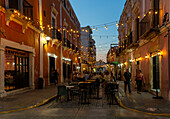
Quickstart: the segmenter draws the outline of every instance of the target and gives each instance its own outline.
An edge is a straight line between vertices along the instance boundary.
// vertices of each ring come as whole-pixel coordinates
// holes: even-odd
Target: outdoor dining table
[[[90,103],[89,100],[89,90],[91,86],[91,82],[79,82],[79,84],[81,95],[81,104],[89,104]],[[86,100],[88,99],[88,103]],[[82,102],[84,99],[84,103]],[[88,94],[88,97],[87,96]]]

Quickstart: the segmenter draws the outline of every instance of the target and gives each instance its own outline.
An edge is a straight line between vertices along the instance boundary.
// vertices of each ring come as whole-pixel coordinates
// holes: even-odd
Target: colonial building
[[[112,44],[109,45],[111,46],[107,53],[106,59],[108,64],[117,64],[118,63],[118,59],[116,55],[116,53],[118,50],[118,46],[115,46]]]
[[[169,1],[165,0],[127,0],[125,4],[124,9],[121,16],[118,24],[119,26],[118,30],[119,34],[119,60],[122,74],[128,67],[132,73],[132,82],[135,83],[136,69],[140,69],[144,75],[145,83],[145,89],[153,93],[157,93],[165,98],[170,100],[170,72],[169,74],[170,69],[169,60],[170,60],[169,53],[169,47],[170,49],[169,41],[170,35],[168,31],[169,29],[169,14],[170,10],[169,5],[170,5]]]
[[[40,50],[40,37],[39,35],[41,31],[40,28],[39,20],[38,4],[38,0],[1,0],[0,3],[0,37],[0,95],[1,97],[17,91],[16,89],[22,89],[31,88],[33,89],[38,87],[38,79],[40,74],[39,69],[40,71],[40,58],[39,54]]]
[[[45,83],[45,85],[48,85],[53,82],[51,79],[51,73],[53,69],[57,70],[59,72],[60,76],[59,75],[60,79],[59,82],[61,82],[66,81],[72,77],[72,72],[77,70],[76,67],[80,66],[78,56],[79,58],[79,50],[80,46],[79,42],[80,32],[79,34],[80,28],[80,24],[69,1],[70,0],[49,0],[51,1],[42,0],[42,26],[44,30],[43,36],[44,35],[49,38],[49,42],[48,40],[44,45],[43,49],[44,55],[43,54],[44,59],[43,63],[44,65],[45,63],[43,72],[44,70],[43,76]]]
[[[22,90],[26,89],[30,89],[38,88],[39,84],[43,82],[43,86],[49,85],[54,82],[51,79],[51,72],[56,69],[59,73],[59,82],[67,81],[68,79],[72,79],[72,72],[77,70],[76,67],[80,67],[79,53],[80,45],[80,24],[69,1],[70,0],[5,0],[1,0],[0,5],[0,44],[0,96],[4,96],[10,94],[10,93],[19,91],[18,89]],[[41,82],[40,83],[40,78],[44,80]]]
[[[81,47],[82,45],[81,50],[81,71],[82,73],[85,69],[86,70],[91,72],[92,71],[92,67],[93,67],[96,60],[96,50],[95,41],[92,37],[92,33],[93,33],[91,28],[89,27],[91,26],[86,26],[88,27],[81,27]]]

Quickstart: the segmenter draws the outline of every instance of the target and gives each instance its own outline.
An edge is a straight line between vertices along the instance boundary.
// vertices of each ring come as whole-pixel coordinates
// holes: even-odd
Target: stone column
[[[62,58],[63,60],[62,51],[62,45],[61,47],[61,83],[65,82],[64,81],[63,72],[63,61]]]
[[[43,33],[41,33],[40,36],[40,77],[43,78]]]
[[[4,66],[5,60],[5,55],[4,51],[5,53],[5,48],[4,47],[0,45],[0,97],[2,97],[6,96],[6,91],[4,89],[5,82],[4,81],[4,76],[5,64]]]
[[[30,53],[29,56],[29,76],[30,88],[35,89],[35,85],[34,80],[35,82],[34,75],[34,68],[35,58],[35,54],[34,53]]]

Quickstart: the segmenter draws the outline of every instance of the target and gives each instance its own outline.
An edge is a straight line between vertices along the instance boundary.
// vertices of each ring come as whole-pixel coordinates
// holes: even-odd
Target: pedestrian
[[[136,78],[135,81],[136,79],[137,89],[137,93],[141,94],[142,81],[144,81],[144,78],[141,70],[137,70]]]
[[[130,74],[129,69],[126,69],[126,72],[124,74],[124,90],[126,94],[127,84],[128,86],[129,93],[131,93],[131,72]]]
[[[122,76],[121,71],[119,71],[118,76],[118,80],[121,81],[122,79],[121,80]]]
[[[86,71],[85,72],[84,78],[86,82],[89,78],[89,73],[90,72]]]
[[[58,84],[58,78],[59,74],[56,69],[54,72],[54,81],[55,85]]]

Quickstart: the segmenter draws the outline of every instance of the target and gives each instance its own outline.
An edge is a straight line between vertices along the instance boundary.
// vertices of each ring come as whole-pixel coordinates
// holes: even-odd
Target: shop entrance
[[[49,69],[50,79],[50,83],[54,83],[55,81],[53,78],[52,73],[55,69],[55,58],[53,57],[49,57],[49,62],[50,60],[49,65]]]
[[[9,91],[22,88],[27,87],[29,87],[29,60],[28,53],[26,52],[21,51],[17,50],[11,49],[6,48],[5,59],[5,90],[8,91]]]
[[[25,57],[15,56],[15,71],[16,83],[15,81],[16,85],[15,84],[16,88],[17,89],[27,87],[29,86],[29,72],[28,74],[29,68],[28,57]]]
[[[153,83],[152,81],[153,85],[153,89],[160,89],[159,83],[160,85],[159,74],[159,56],[155,56],[154,58],[153,56]]]

